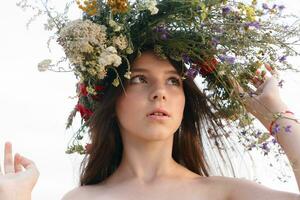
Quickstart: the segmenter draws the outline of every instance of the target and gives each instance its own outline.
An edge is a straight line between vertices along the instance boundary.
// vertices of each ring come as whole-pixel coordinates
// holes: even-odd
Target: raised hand
[[[31,193],[37,181],[39,176],[39,172],[33,161],[30,160],[19,154],[15,154],[13,159],[12,151],[12,147],[11,143],[7,142],[6,141],[4,151],[4,170],[1,170],[1,163],[0,166],[0,199],[11,200],[27,200],[31,199]]]
[[[245,92],[243,88],[234,80],[232,80],[235,92],[241,95],[244,104],[246,109],[257,118],[264,123],[269,123],[269,120],[272,119],[272,115],[273,113],[282,111],[288,108],[286,104],[285,104],[280,96],[279,89],[278,72],[274,69],[268,67],[267,69],[271,75],[269,76],[263,76],[263,79],[259,79],[256,77],[251,81],[256,88],[256,90],[250,91]]]

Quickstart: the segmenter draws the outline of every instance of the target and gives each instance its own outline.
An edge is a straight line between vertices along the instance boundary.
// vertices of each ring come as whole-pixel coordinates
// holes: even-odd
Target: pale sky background
[[[69,190],[76,186],[78,175],[78,165],[81,158],[77,156],[71,156],[64,153],[71,131],[65,131],[65,124],[70,111],[74,108],[76,101],[68,98],[75,95],[75,86],[76,80],[72,73],[54,73],[50,72],[42,73],[38,72],[37,67],[37,63],[46,58],[51,57],[46,45],[49,34],[43,30],[42,21],[34,22],[28,31],[25,26],[29,18],[29,13],[24,13],[20,8],[16,7],[16,0],[1,2],[0,13],[0,111],[0,162],[3,163],[3,145],[5,141],[11,141],[13,144],[14,152],[18,152],[26,156],[35,161],[40,171],[40,178],[33,192],[33,200],[48,200],[59,199]],[[290,107],[296,113],[300,113],[299,97],[300,91],[300,74],[285,73],[281,75],[285,81],[284,87],[281,91],[283,98]],[[297,192],[297,186],[294,179],[285,184],[272,181],[268,177],[263,184],[275,189]],[[300,9],[296,10],[300,1],[294,0],[285,0],[284,3],[289,11],[300,14]],[[291,61],[296,65],[300,66],[300,57]],[[57,51],[52,53],[59,54]]]

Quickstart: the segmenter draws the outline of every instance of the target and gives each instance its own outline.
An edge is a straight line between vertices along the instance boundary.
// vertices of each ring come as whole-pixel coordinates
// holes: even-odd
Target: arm
[[[256,183],[252,181],[240,179],[231,180],[231,185],[229,194],[229,200],[288,200],[300,200],[300,191],[298,194],[275,190],[269,188],[262,185]],[[277,140],[284,150],[292,166],[298,184],[299,192],[300,190],[300,154],[299,148],[300,146],[300,124],[294,121],[287,119],[278,119],[276,122],[280,127],[286,127],[287,125],[291,125],[291,133],[286,133],[283,128],[281,128],[279,132],[276,135]],[[269,106],[269,110],[272,110],[274,112],[280,112],[289,108],[283,102],[276,100],[270,100]],[[272,114],[266,112],[264,115],[256,114],[256,116],[264,126],[268,129],[271,123]],[[294,116],[290,114],[283,115],[294,119]]]
[[[300,145],[300,123],[295,120],[296,118],[294,115],[287,113],[282,116],[288,118],[279,118],[272,127],[276,126],[280,128],[276,132],[275,137],[285,152],[290,162],[293,169],[299,190],[298,194],[273,190],[250,181],[242,180],[238,180],[234,181],[230,190],[230,200],[238,200],[242,199],[249,200],[247,199],[266,200],[268,199],[277,200],[283,199],[288,200],[300,200],[300,153],[299,149]],[[244,100],[245,106],[248,112],[254,115],[265,127],[268,131],[274,118],[273,114],[279,112],[283,112],[291,109],[282,100],[279,94],[278,82],[274,76],[269,77],[263,82],[253,82],[257,89],[255,92],[257,95],[247,96]],[[240,93],[244,93],[244,91],[237,82],[232,82],[236,92]],[[285,127],[290,126],[290,131],[286,132]],[[277,75],[276,71],[270,71],[273,75]]]
[[[273,114],[279,112],[283,112],[288,110],[292,110],[292,108],[289,108],[282,100],[279,95],[279,92],[277,87],[277,83],[276,79],[272,77],[268,80],[262,85],[261,84],[262,93],[260,96],[250,99],[247,104],[249,112],[250,112],[264,125],[267,130],[269,130],[271,124],[274,119]],[[300,193],[300,153],[299,149],[300,145],[300,121],[297,122],[295,116],[289,113],[287,113],[282,115],[287,118],[281,118],[277,119],[272,127],[273,129],[276,125],[279,127],[278,131],[275,135],[276,140],[281,146],[285,152],[288,158],[293,169]],[[290,126],[290,132],[286,132],[285,127]]]
[[[294,173],[298,185],[299,193],[300,191],[300,136],[300,121],[298,122],[291,119],[296,119],[295,115],[288,113],[282,115],[289,118],[281,118],[275,121],[278,127],[279,127],[278,131],[275,135],[276,140],[281,146],[285,152],[288,158]],[[279,100],[270,100],[269,106],[269,110],[274,113],[276,112],[280,112],[288,110],[292,110],[286,104]],[[271,123],[272,115],[271,113],[266,113],[265,116],[258,116],[258,118],[263,125],[268,129]],[[290,132],[286,132],[284,128],[291,125]],[[275,124],[272,127],[274,128]]]

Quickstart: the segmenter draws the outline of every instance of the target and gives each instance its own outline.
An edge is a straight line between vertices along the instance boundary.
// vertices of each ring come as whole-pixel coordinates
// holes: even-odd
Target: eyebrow
[[[144,68],[134,68],[130,71],[133,72],[144,72],[149,73],[149,70],[148,70]],[[167,74],[174,74],[179,75],[177,71],[173,70],[169,70],[167,71],[163,71]]]

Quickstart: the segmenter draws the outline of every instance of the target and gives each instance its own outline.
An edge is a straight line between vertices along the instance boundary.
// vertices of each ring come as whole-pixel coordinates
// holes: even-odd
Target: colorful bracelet
[[[282,114],[290,113],[290,114],[294,115],[294,113],[288,110],[287,110],[283,112],[278,112],[273,115],[274,117],[274,119],[271,123],[269,127],[269,131],[271,135],[274,135],[272,129],[272,127],[276,121],[280,118],[282,118]]]

